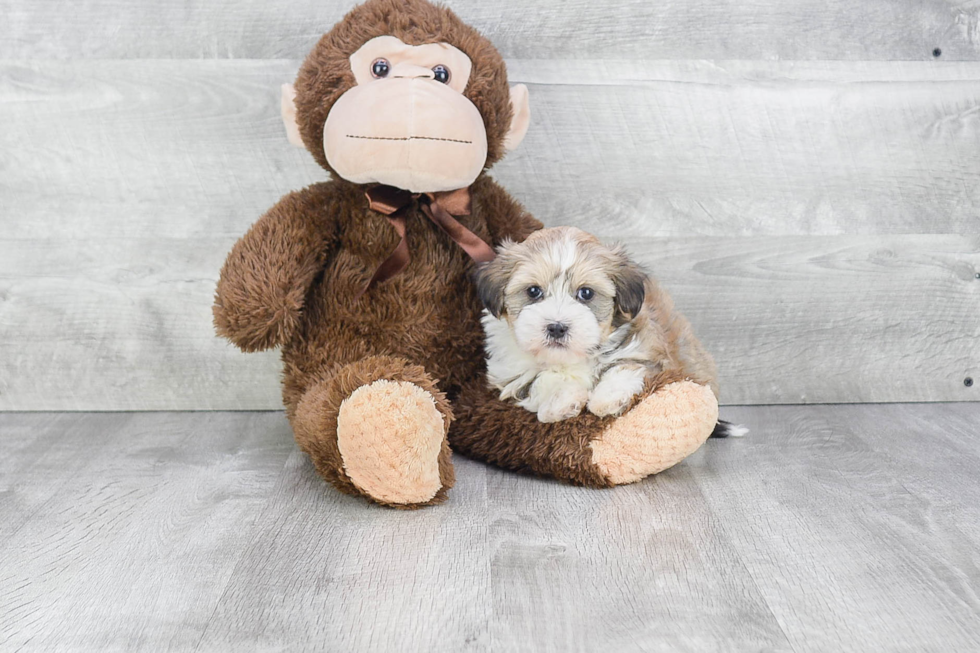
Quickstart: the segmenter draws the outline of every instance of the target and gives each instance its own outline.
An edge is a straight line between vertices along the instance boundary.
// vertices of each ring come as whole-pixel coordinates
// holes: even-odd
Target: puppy
[[[608,248],[591,235],[570,226],[537,231],[522,243],[504,242],[495,260],[477,269],[476,288],[486,308],[482,320],[486,336],[488,379],[504,399],[511,399],[536,415],[541,422],[553,422],[575,417],[585,408],[596,416],[619,415],[648,384],[655,386],[683,379],[710,386],[717,396],[716,368],[712,358],[695,337],[687,320],[675,310],[669,296],[618,247]],[[717,437],[741,434],[737,428],[721,421],[713,434]]]

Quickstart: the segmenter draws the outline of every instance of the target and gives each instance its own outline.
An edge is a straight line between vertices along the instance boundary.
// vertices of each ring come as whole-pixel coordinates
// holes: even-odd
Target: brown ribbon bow
[[[419,194],[385,185],[378,185],[370,188],[365,192],[371,209],[385,215],[400,237],[398,245],[377,269],[368,284],[358,296],[362,295],[373,286],[398,274],[410,263],[410,256],[406,234],[405,209],[417,199],[424,214],[439,227],[477,263],[489,262],[495,258],[494,250],[478,236],[458,222],[453,216],[470,215],[471,200],[468,188],[445,192]]]

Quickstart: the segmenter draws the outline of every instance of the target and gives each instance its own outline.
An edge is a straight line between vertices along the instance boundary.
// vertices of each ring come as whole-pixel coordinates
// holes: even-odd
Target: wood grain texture
[[[246,549],[214,610],[198,650],[291,650],[296,648],[298,627],[314,650],[451,652],[490,649],[489,624],[492,619],[490,577],[491,556],[487,535],[485,466],[457,457],[457,480],[449,503],[417,512],[400,512],[366,504],[363,500],[343,495],[326,486],[304,454],[294,452],[282,478],[270,494],[268,506],[248,534]]]
[[[704,238],[639,238],[628,241],[629,250],[663,282],[719,364],[724,404],[976,400],[978,384],[966,388],[964,377],[979,377],[980,237],[948,236]],[[274,352],[244,355],[213,334],[210,308],[218,269],[234,237],[181,239],[0,240],[0,323],[0,410],[38,410],[273,409],[281,407],[278,385],[279,363]]]
[[[531,130],[522,146],[493,170],[499,181],[547,224],[577,224],[591,229],[614,228],[622,235],[712,235],[980,233],[980,63],[940,64],[911,63],[589,62],[564,63],[512,61],[513,79],[530,83],[533,111]],[[4,237],[47,237],[53,232],[80,237],[239,235],[284,193],[326,177],[308,154],[287,144],[279,117],[278,84],[293,77],[297,62],[131,61],[0,64],[0,215]]]
[[[976,408],[971,404],[945,405],[941,419],[944,437],[927,447],[918,446],[916,440],[921,432],[929,429],[935,412],[921,410],[918,405],[911,404],[892,407],[879,405],[863,407],[852,406],[828,412],[828,420],[834,428],[842,428],[858,434],[896,473],[887,483],[899,483],[919,498],[921,506],[943,517],[949,525],[974,538],[980,537],[980,485],[975,482],[979,462],[976,445],[980,432],[975,416]],[[980,589],[974,586],[968,602],[980,613]],[[963,560],[960,552],[952,551],[949,560]]]
[[[524,145],[493,172],[500,182],[548,224],[575,224],[605,237],[627,240],[670,288],[720,362],[726,403],[972,400],[977,394],[961,381],[977,370],[977,242],[967,234],[980,234],[980,63],[512,61],[513,79],[531,84],[535,121]],[[209,305],[221,261],[233,242],[281,195],[324,177],[306,153],[287,145],[278,116],[277,84],[293,76],[297,61],[96,61],[0,62],[0,409],[250,409],[279,407],[276,354],[245,357],[212,336]]]
[[[78,651],[193,650],[244,548],[242,533],[250,532],[293,446],[282,414],[163,414],[66,414],[49,424],[33,415],[4,414],[0,428],[0,459],[20,463],[0,477],[2,522],[0,538],[0,650],[74,650]],[[31,434],[32,443],[25,447],[23,435]]]
[[[631,651],[789,650],[788,640],[756,588],[752,575],[732,549],[722,522],[706,508],[706,502],[689,470],[682,465],[637,485],[608,491],[580,491],[558,484],[491,469],[488,476],[490,535],[494,556],[490,567],[494,618],[490,629],[494,650],[574,652]]]
[[[747,407],[724,409],[722,416],[750,426],[748,438],[709,442],[681,465],[637,484],[598,491],[510,474],[456,457],[458,483],[446,505],[409,513],[386,510],[338,493],[325,485],[293,445],[282,413],[0,414],[0,649],[24,651],[271,651],[743,651],[956,651],[980,648],[980,539],[975,472],[980,464],[980,403],[969,404]]]
[[[614,0],[594,3],[586,0],[500,1],[450,0],[445,3],[492,39],[505,56],[544,59],[598,58],[872,60],[919,60],[931,58],[933,49],[940,46],[944,58],[971,60],[980,59],[980,9],[972,0],[822,0],[715,2],[708,0]],[[1,0],[0,11],[5,23],[0,28],[0,58],[294,58],[304,56],[320,36],[356,3],[350,0],[299,0],[284,7],[258,0],[220,0],[182,4],[178,10],[168,4],[117,0],[92,0],[82,3],[59,0]]]
[[[813,408],[768,407],[731,410],[728,418],[749,424],[754,431],[746,440],[704,449],[688,464],[714,514],[724,516],[725,530],[794,650],[916,651],[972,650],[980,646],[980,556],[976,544],[977,531],[962,529],[955,512],[972,510],[975,482],[964,485],[937,460],[955,448],[960,464],[975,470],[980,463],[977,403],[962,409],[946,406],[824,406]],[[936,502],[940,495],[947,497],[945,507]]]
[[[967,388],[963,379],[978,376],[980,357],[980,237],[924,236],[880,237],[810,237],[721,239],[633,239],[630,248],[664,284],[719,364],[722,401],[729,404],[782,403],[846,403],[908,401],[977,400],[976,384]]]

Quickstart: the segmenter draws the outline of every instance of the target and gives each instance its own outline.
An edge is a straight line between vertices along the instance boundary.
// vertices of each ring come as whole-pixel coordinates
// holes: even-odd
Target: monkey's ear
[[[281,88],[281,114],[289,142],[295,146],[305,148],[297,122],[295,102],[296,92],[292,84],[283,84]]]
[[[479,298],[489,312],[496,318],[500,318],[504,312],[505,304],[505,293],[512,266],[508,264],[505,257],[499,255],[494,260],[480,265],[475,271],[474,280]]]
[[[642,269],[628,258],[624,252],[618,250],[617,255],[619,260],[617,269],[612,278],[616,290],[615,305],[620,311],[631,319],[635,318],[639,313],[643,305],[645,297],[645,284],[647,276]]]
[[[529,98],[527,87],[523,84],[518,84],[510,88],[510,98],[513,111],[513,117],[508,132],[505,137],[504,144],[505,149],[510,150],[516,149],[525,137],[529,126],[530,116]]]

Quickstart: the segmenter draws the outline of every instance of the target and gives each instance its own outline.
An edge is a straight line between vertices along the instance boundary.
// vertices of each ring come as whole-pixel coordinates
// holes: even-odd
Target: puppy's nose
[[[549,337],[554,340],[559,340],[567,334],[568,330],[568,326],[562,323],[551,323],[547,325],[546,330]]]

